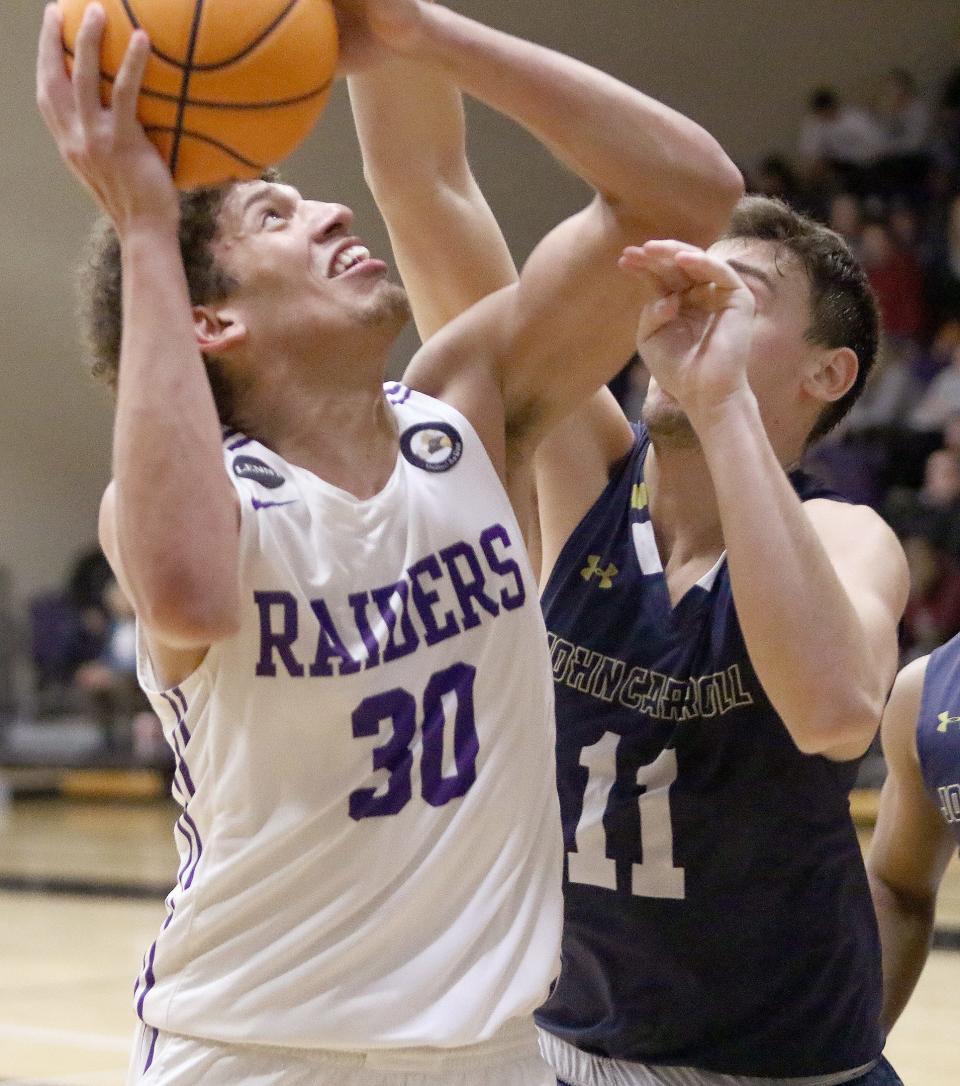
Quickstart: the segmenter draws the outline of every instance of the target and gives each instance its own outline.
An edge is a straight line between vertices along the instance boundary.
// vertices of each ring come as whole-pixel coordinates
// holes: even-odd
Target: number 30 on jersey
[[[430,677],[423,695],[421,774],[421,795],[428,804],[439,807],[466,793],[475,781],[478,740],[475,724],[473,692],[476,669],[460,661]],[[349,815],[355,820],[396,814],[411,800],[413,755],[411,747],[416,735],[418,706],[415,697],[405,689],[397,687],[363,699],[352,714],[353,735],[357,738],[380,736],[382,725],[389,724],[390,731],[386,741],[372,751],[373,771],[385,770],[388,774],[385,786],[356,789],[349,797]],[[453,718],[454,773],[444,776],[444,735],[448,712]]]

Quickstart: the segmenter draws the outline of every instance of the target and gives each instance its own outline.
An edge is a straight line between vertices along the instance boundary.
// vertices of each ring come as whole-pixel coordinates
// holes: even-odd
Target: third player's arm
[[[518,273],[497,222],[473,176],[466,154],[466,136],[462,96],[454,82],[444,73],[399,57],[372,70],[349,78],[351,102],[363,156],[365,177],[386,222],[398,268],[408,293],[419,334],[424,341],[481,298],[515,281]]]
[[[531,445],[550,425],[611,376],[630,355],[638,301],[637,286],[618,273],[617,259],[624,245],[668,230],[705,243],[720,230],[741,190],[740,174],[711,137],[694,123],[613,78],[569,58],[493,30],[434,5],[420,5],[421,31],[407,55],[455,80],[462,89],[523,125],[598,192],[589,207],[554,230],[533,253],[517,284],[488,298],[438,335],[415,363],[410,375],[416,386],[452,401],[483,428],[493,399],[502,400],[510,438]]]
[[[888,774],[882,789],[879,815],[867,858],[867,870],[880,932],[883,956],[884,1002],[882,1021],[885,1030],[891,1029],[906,1004],[920,976],[930,948],[934,926],[935,901],[943,874],[956,845],[923,784],[916,748],[916,732],[928,657],[909,664],[899,675],[884,714],[881,733]]]

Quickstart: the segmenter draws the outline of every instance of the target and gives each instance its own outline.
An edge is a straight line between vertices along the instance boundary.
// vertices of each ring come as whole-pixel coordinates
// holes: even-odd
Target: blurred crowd
[[[809,467],[843,494],[877,509],[901,537],[911,569],[912,594],[900,632],[903,661],[925,654],[960,630],[960,40],[957,36],[958,66],[941,84],[922,89],[913,74],[900,68],[879,74],[874,93],[864,102],[848,102],[830,86],[812,90],[792,156],[769,155],[747,173],[749,190],[777,197],[825,222],[844,236],[863,264],[878,299],[883,332],[881,355],[864,395],[840,429],[809,450]]]
[[[103,752],[152,757],[163,744],[161,727],[138,683],[135,614],[100,548],[95,546],[78,554],[62,587],[38,595],[29,601],[29,642],[33,673],[29,715],[36,719],[81,716],[99,727]]]

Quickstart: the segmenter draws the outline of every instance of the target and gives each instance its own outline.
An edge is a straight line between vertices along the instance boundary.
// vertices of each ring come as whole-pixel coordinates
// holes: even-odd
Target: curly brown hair
[[[795,211],[780,200],[757,196],[746,196],[739,202],[723,235],[725,239],[753,239],[775,243],[779,251],[791,254],[800,264],[808,280],[811,322],[805,336],[809,342],[829,348],[849,347],[858,358],[858,373],[852,386],[841,398],[823,409],[807,440],[811,442],[826,434],[840,422],[861,394],[876,360],[879,343],[879,316],[876,300],[865,273],[842,237],[825,226]]]
[[[119,369],[123,318],[120,240],[108,219],[102,218],[94,225],[77,273],[81,329],[92,375],[115,390]],[[217,238],[220,211],[232,185],[188,190],[180,194],[179,245],[192,305],[212,304],[224,300],[237,283],[217,263],[213,256],[211,243]],[[221,423],[232,425],[234,408],[231,390],[220,359],[213,355],[204,355],[205,366]],[[276,181],[279,175],[272,169],[262,175],[263,180]]]

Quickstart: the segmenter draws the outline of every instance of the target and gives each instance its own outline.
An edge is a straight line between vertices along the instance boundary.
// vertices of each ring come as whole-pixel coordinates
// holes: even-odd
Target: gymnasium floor
[[[132,985],[144,952],[155,936],[164,914],[162,899],[176,876],[172,829],[176,809],[165,801],[107,802],[85,799],[37,798],[17,800],[0,814],[0,1082],[32,1086],[122,1086],[134,1024],[131,1006]],[[954,859],[942,891],[938,911],[938,928],[944,932],[941,942],[955,949],[934,950],[912,1004],[890,1038],[887,1053],[908,1086],[956,1086],[960,1077],[960,865]]]

